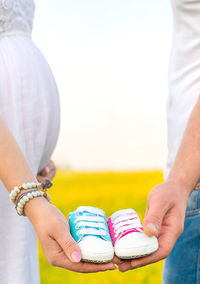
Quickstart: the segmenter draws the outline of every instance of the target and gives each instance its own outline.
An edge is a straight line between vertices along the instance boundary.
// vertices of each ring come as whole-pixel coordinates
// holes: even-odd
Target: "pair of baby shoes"
[[[98,208],[87,206],[79,206],[76,211],[69,213],[69,223],[72,236],[79,245],[82,256],[82,261],[98,263],[103,263],[110,262],[115,254],[121,259],[130,259],[137,258],[148,255],[154,252],[158,249],[158,239],[154,236],[147,236],[143,231],[142,224],[138,215],[135,210],[131,209],[119,210],[106,220],[105,212]]]

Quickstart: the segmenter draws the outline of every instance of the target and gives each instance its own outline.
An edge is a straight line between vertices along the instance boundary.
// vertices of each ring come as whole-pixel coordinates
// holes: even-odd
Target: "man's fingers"
[[[122,260],[116,256],[114,256],[113,260],[112,258],[112,263],[113,263],[118,265],[123,263],[125,261],[123,260]]]
[[[151,201],[151,204],[149,204],[149,207],[145,215],[143,223],[143,227],[144,231],[146,234],[151,235],[159,236],[163,220],[163,219],[169,208],[168,208],[160,202]]]
[[[131,266],[131,261],[127,261],[123,262],[123,263],[118,265],[118,270],[121,272],[125,272],[134,268]]]
[[[165,252],[161,247],[160,249],[151,255],[144,257],[136,259],[134,259],[130,261],[128,261],[119,265],[119,270],[122,272],[124,272],[128,270],[137,268],[150,264],[154,263],[164,258],[165,258]]]
[[[174,220],[174,223],[169,226],[163,226],[160,237],[159,238],[159,249],[151,255],[144,257],[125,262],[126,263],[119,264],[119,270],[123,272],[128,270],[133,269],[147,265],[157,262],[167,257],[170,253],[176,241],[178,236],[177,227],[177,220]]]
[[[136,259],[131,261],[131,267],[134,268],[142,267],[143,266],[157,262],[165,258],[169,255],[171,248],[169,249],[160,248],[160,249],[151,255],[144,257],[140,259]]]

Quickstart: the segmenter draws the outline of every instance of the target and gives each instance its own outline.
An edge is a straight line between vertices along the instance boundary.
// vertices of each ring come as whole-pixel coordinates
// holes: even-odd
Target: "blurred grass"
[[[157,184],[163,181],[163,177],[162,173],[158,171],[146,172],[114,173],[110,172],[104,173],[81,173],[62,171],[58,171],[57,175],[54,181],[54,187],[50,192],[52,203],[58,207],[66,217],[70,211],[74,211],[79,205],[88,205],[98,207],[104,210],[107,217],[119,209],[134,208],[138,213],[142,220],[145,213],[147,196],[151,189]],[[119,271],[89,274],[81,274],[68,271],[58,268],[54,268],[49,265],[43,254],[39,246],[40,269],[41,277],[41,284],[72,284],[76,283],[83,284],[87,283],[88,284],[113,284],[124,283],[128,284],[133,283],[137,284],[154,283],[158,284],[161,283],[162,262],[161,262],[121,274]]]

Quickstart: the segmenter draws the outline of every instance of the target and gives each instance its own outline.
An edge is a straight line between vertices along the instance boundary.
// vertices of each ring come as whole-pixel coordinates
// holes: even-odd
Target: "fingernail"
[[[110,270],[116,270],[117,269],[116,265],[114,265],[110,268],[108,269]]]
[[[75,262],[80,262],[81,258],[81,256],[79,252],[78,251],[74,251],[72,254],[72,258],[74,261]]]
[[[134,263],[135,265],[135,261],[133,260],[132,259],[131,264],[132,268],[136,267],[135,266]]]
[[[46,173],[50,172],[49,171],[49,167],[47,165],[45,168]]]
[[[155,225],[151,223],[146,225],[148,226],[147,227],[151,232],[156,234],[158,231]]]
[[[134,260],[132,260],[131,263],[131,267],[134,268],[139,268],[140,266],[138,264],[137,266]]]

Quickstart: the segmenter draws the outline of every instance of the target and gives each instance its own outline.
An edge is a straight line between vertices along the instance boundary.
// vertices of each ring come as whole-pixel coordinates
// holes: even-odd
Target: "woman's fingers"
[[[61,267],[75,272],[88,273],[101,272],[109,270],[115,270],[116,268],[114,264],[110,262],[111,263],[104,263],[100,264],[83,262],[75,263],[69,263],[69,260],[65,258],[62,258],[64,259],[60,260]]]
[[[56,240],[61,248],[62,248],[64,252],[66,257],[62,257],[60,260],[60,265],[65,268],[68,269],[79,272],[83,272],[87,273],[94,272],[109,270],[113,270],[116,268],[115,267],[113,263],[101,264],[88,263],[84,262],[80,262],[81,258],[81,253],[80,249],[78,245],[72,237],[69,231],[69,229],[67,225],[62,228],[60,226],[60,232],[56,232]]]
[[[112,260],[113,263],[117,265],[121,264],[125,262],[126,261],[122,260],[115,255],[113,259]]]
[[[56,173],[56,167],[53,161],[51,159],[46,166],[39,172],[37,178],[39,182],[41,182],[45,179],[43,178],[47,178],[51,180],[53,179]]]
[[[56,173],[56,167],[53,161],[51,159],[45,168],[46,173],[47,175],[47,179],[48,177],[51,181],[53,179]]]
[[[55,239],[63,250],[65,254],[69,259],[72,262],[76,262],[76,263],[80,262],[81,258],[81,252],[77,242],[73,239],[69,231],[69,229],[67,225],[63,224],[63,225],[59,227],[59,231],[55,232]]]
[[[60,245],[57,241],[51,237],[48,237],[48,240],[42,241],[41,242],[42,247],[48,261],[52,266],[59,267],[76,272],[86,273],[99,272],[109,270],[115,270],[116,268],[114,264],[110,262],[111,263],[102,264],[98,264],[82,262],[78,262],[72,261],[72,257],[70,256],[74,253],[72,252],[77,251],[76,243],[75,245],[70,238],[69,242],[66,247],[62,240]],[[65,253],[63,248],[65,246]],[[69,244],[70,242],[70,247],[69,249]]]

